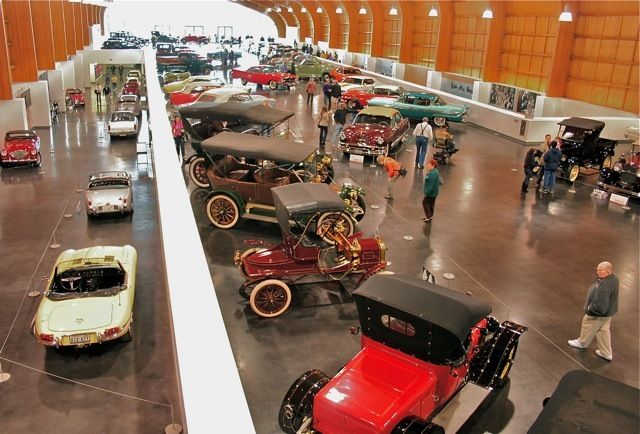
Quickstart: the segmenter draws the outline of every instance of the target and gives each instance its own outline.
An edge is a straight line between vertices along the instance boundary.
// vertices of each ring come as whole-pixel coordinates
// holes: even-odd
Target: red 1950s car
[[[275,90],[280,86],[284,86],[288,90],[295,85],[296,79],[296,75],[285,72],[280,72],[277,67],[268,65],[257,65],[244,70],[236,68],[232,69],[231,74],[231,78],[239,78],[244,86],[249,82],[264,85],[269,85],[270,89]]]
[[[445,434],[445,425],[448,432],[457,432],[456,423],[460,423],[460,408],[456,409],[454,417],[445,414],[456,408],[455,397],[470,383],[491,389],[505,384],[514,361],[520,336],[528,329],[510,321],[500,323],[489,315],[491,307],[485,303],[458,292],[412,277],[375,275],[353,293],[362,330],[361,350],[332,378],[318,370],[308,371],[294,382],[282,402],[278,418],[280,427],[288,434],[308,434],[320,432],[324,434]]]
[[[409,121],[401,115],[398,110],[385,107],[366,107],[359,112],[352,124],[342,131],[339,138],[339,147],[345,155],[354,154],[369,156],[386,155],[396,152],[402,144],[409,128]]]
[[[65,98],[67,106],[71,106],[75,107],[78,106],[85,106],[85,94],[81,89],[73,88],[71,89],[66,89],[65,94]]]
[[[187,85],[181,90],[170,93],[169,98],[169,103],[177,107],[195,102],[198,97],[205,91],[222,87],[223,83],[219,81],[212,81],[210,82],[194,82]]]
[[[0,167],[5,168],[10,166],[25,165],[33,165],[38,166],[41,164],[40,139],[33,130],[16,130],[5,133],[4,147],[0,153]]]
[[[347,76],[356,75],[361,75],[362,73],[358,68],[350,66],[340,66],[331,70],[329,74],[331,78],[335,78],[339,82],[343,81]]]
[[[359,109],[368,105],[369,100],[376,98],[397,98],[406,91],[400,86],[380,84],[370,88],[366,87],[350,89],[344,92],[340,100],[341,102],[345,102],[350,109]]]

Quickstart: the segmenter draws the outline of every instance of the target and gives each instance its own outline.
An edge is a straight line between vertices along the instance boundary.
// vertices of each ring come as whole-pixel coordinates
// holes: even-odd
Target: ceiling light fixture
[[[269,6],[265,11],[265,13],[271,13],[272,11],[272,10]]]
[[[293,8],[290,6],[288,6],[287,12],[292,13],[293,13]]]
[[[398,9],[393,6],[392,6],[389,11],[389,15],[392,16],[397,16],[398,14]]]
[[[301,13],[307,13],[307,11],[306,7],[303,6],[301,9]]]
[[[359,14],[362,15],[366,15],[367,13],[367,11],[364,6],[362,6],[359,11]]]
[[[432,5],[432,7],[430,11],[429,12],[428,16],[431,17],[438,17],[438,11],[435,6],[436,5]]]
[[[569,9],[567,4],[565,4],[564,10],[560,15],[558,19],[559,21],[564,22],[572,22],[572,14],[570,10]]]
[[[482,18],[487,19],[493,19],[493,14],[491,8],[487,7],[484,11],[482,15]]]
[[[280,6],[277,6],[276,11],[278,13],[282,12],[282,10]]]
[[[338,6],[335,11],[336,14],[342,14],[343,12],[342,8],[339,6]]]
[[[318,7],[316,11],[318,13],[322,13],[323,11],[322,7]]]

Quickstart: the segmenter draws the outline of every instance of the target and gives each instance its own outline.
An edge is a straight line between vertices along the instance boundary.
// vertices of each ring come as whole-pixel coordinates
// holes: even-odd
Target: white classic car
[[[107,171],[103,172],[95,172],[90,175],[88,185],[85,191],[85,206],[88,217],[106,214],[133,214],[133,204],[132,183],[130,175],[126,172],[122,171]]]
[[[127,111],[114,111],[108,123],[108,132],[111,137],[118,136],[134,136],[137,134],[138,126],[138,120],[134,113]]]
[[[231,101],[236,102],[244,102],[261,101],[264,105],[268,105],[275,108],[275,99],[262,96],[263,95],[249,95],[247,88],[229,87],[222,87],[224,88],[212,89],[204,92],[198,96],[194,103],[206,102],[211,103],[222,103]]]
[[[47,288],[41,301],[33,321],[33,332],[38,342],[49,348],[70,347],[68,346],[83,347],[117,339],[127,342],[132,339],[132,330],[137,261],[137,252],[133,246],[98,246],[75,250],[67,250],[60,254],[52,271]]]
[[[128,111],[133,113],[137,117],[141,117],[141,102],[139,96],[132,94],[126,94],[120,96],[117,103],[115,111]]]
[[[361,87],[370,87],[374,85],[379,83],[375,78],[367,76],[358,75],[346,76],[343,81],[339,82],[342,93],[350,89]]]

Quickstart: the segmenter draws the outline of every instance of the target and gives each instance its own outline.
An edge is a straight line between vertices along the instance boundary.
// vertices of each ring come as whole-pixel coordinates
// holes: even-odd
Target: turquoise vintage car
[[[369,106],[377,106],[388,107],[396,109],[401,113],[403,117],[415,120],[422,120],[425,116],[437,126],[442,126],[449,122],[466,122],[468,107],[466,106],[451,104],[447,104],[439,95],[421,92],[406,92],[396,99],[382,98],[374,98],[369,101]]]

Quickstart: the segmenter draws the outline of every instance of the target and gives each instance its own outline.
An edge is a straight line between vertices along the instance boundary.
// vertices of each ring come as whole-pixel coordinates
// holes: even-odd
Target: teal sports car
[[[415,120],[421,120],[426,117],[437,126],[442,126],[449,122],[466,122],[468,107],[463,105],[447,104],[439,95],[421,92],[406,92],[396,99],[382,98],[374,98],[369,101],[369,106],[391,107],[397,110],[401,113],[403,117]]]

